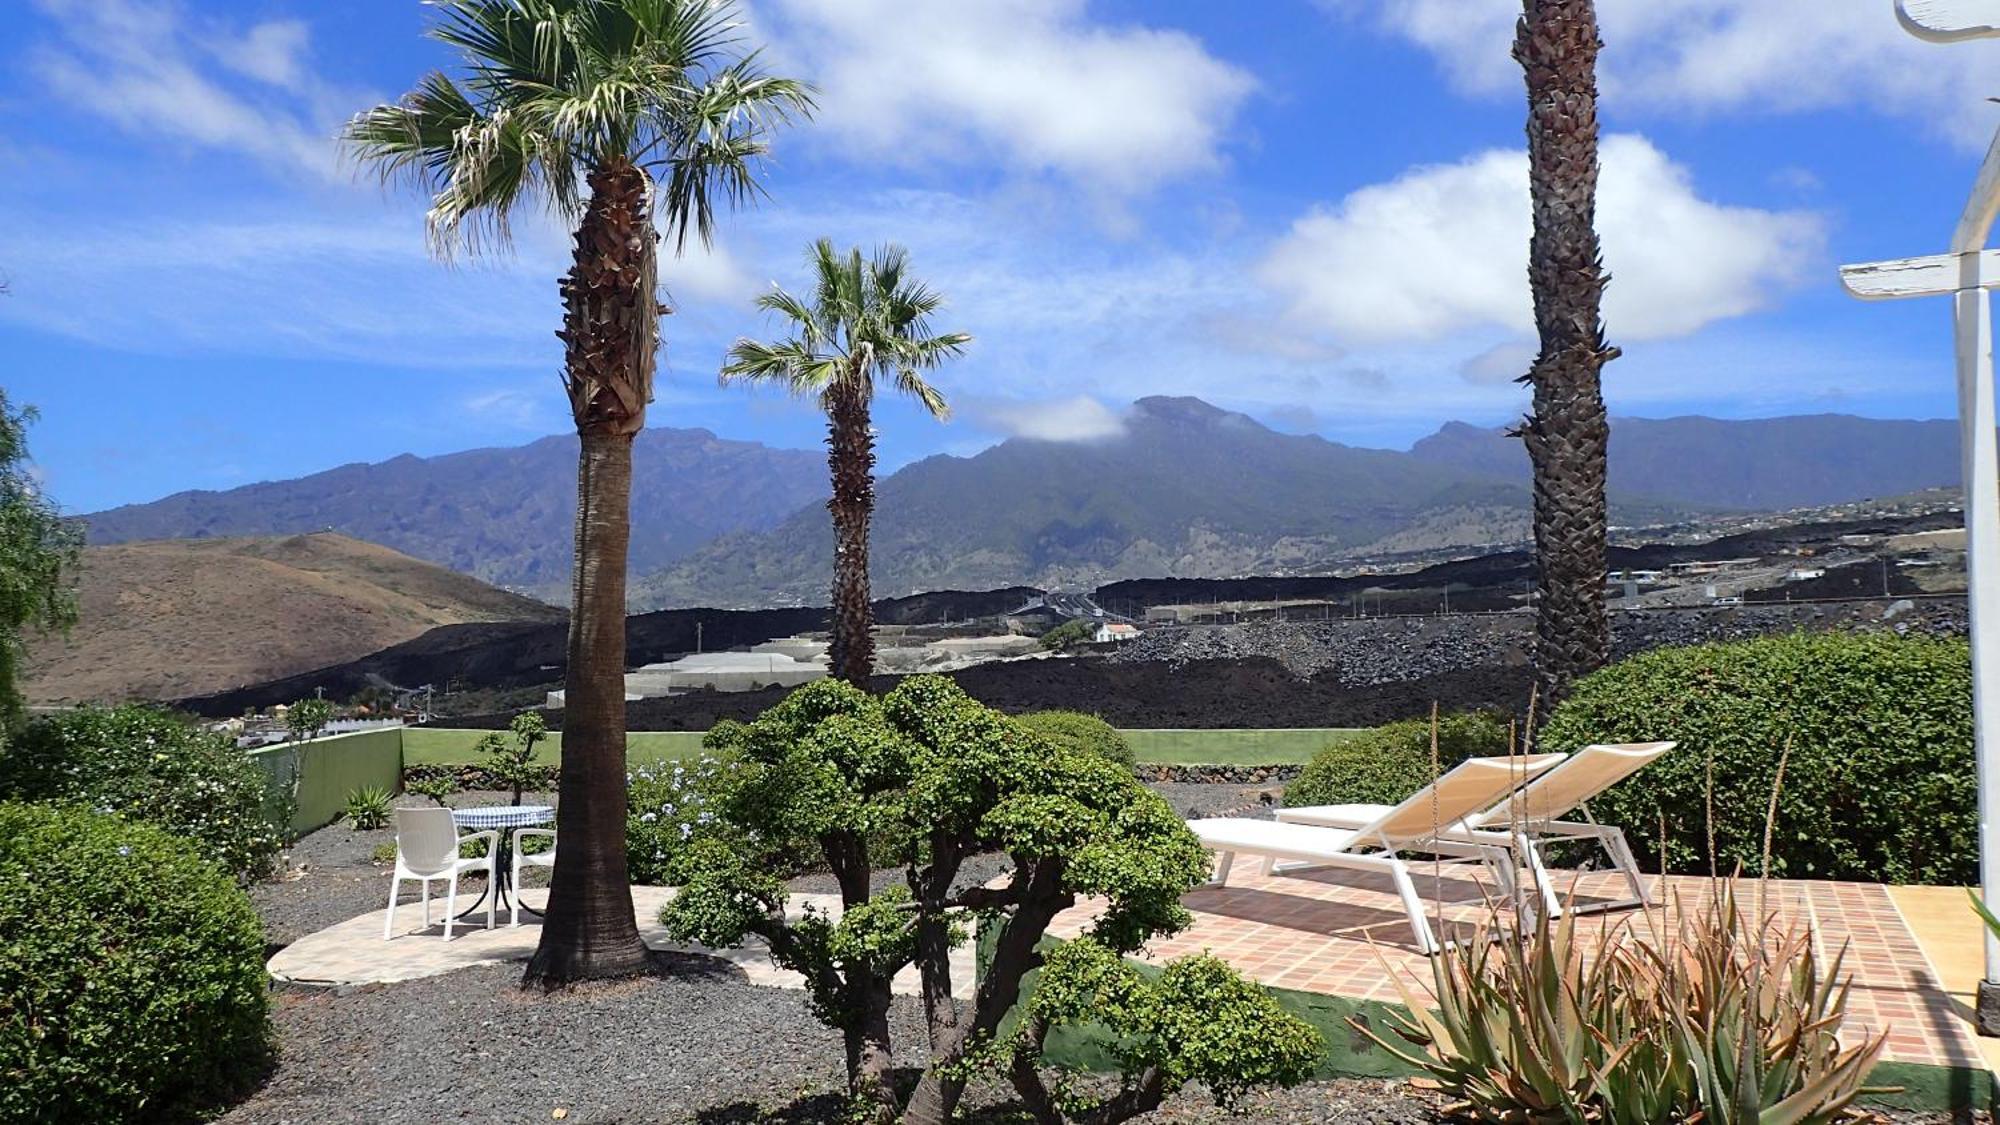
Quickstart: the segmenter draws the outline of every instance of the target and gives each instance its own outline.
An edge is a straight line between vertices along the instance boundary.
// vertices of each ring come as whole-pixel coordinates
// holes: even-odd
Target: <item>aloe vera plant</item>
[[[1613,922],[1600,943],[1581,943],[1569,915],[1525,940],[1488,941],[1483,933],[1432,960],[1434,1007],[1398,977],[1408,1015],[1392,1028],[1401,1044],[1355,1026],[1426,1074],[1430,1083],[1461,1102],[1456,1111],[1480,1122],[1634,1125],[1699,1121],[1707,1125],[1827,1125],[1870,1118],[1856,1103],[1886,1040],[1881,1035],[1844,1046],[1840,1034],[1849,992],[1840,953],[1823,967],[1807,930],[1779,930],[1774,916],[1762,915],[1746,928],[1731,879],[1719,882],[1713,900],[1669,926],[1665,913],[1647,916],[1651,941],[1641,941],[1630,918]]]

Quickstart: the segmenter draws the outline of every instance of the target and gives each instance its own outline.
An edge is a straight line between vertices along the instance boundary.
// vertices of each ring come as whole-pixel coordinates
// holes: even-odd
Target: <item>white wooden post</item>
[[[1963,507],[1967,534],[1968,601],[1972,659],[1975,750],[1977,762],[1981,891],[1986,902],[2000,905],[2000,438],[1996,438],[1992,316],[1987,289],[2000,288],[2000,253],[1985,249],[2000,208],[2000,131],[1996,133],[1946,255],[1843,267],[1843,281],[1852,295],[1871,300],[1953,294],[1963,469]],[[1927,41],[1946,43],[2000,37],[2000,0],[1896,0],[1897,17],[1907,31]],[[2000,940],[1988,932],[1985,947],[1985,973],[1978,992],[1978,1026],[1983,1035],[2000,1035]]]

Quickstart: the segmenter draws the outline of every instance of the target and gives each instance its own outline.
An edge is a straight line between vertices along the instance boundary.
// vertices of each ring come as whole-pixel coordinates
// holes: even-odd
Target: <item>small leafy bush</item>
[[[446,806],[448,797],[458,791],[458,785],[456,779],[449,775],[438,775],[406,781],[404,787],[406,792],[412,795],[424,797],[440,808]]]
[[[692,761],[644,765],[628,773],[627,863],[631,880],[638,884],[667,885],[679,882],[679,863],[693,840],[720,830],[713,802],[727,767],[721,757],[706,754]]]
[[[392,797],[387,790],[376,786],[366,786],[353,791],[346,800],[344,813],[354,831],[367,831],[381,829],[388,824]]]
[[[535,763],[536,746],[548,735],[545,720],[537,711],[519,713],[512,721],[507,733],[493,731],[481,738],[476,748],[483,756],[487,776],[496,787],[512,791],[512,803],[519,804],[523,793],[548,773],[546,768]]]
[[[1064,1027],[1101,1029],[1121,1073],[1131,1078],[1156,1070],[1169,1088],[1196,1081],[1207,1088],[1218,1105],[1230,1107],[1259,1085],[1295,1086],[1310,1077],[1323,1044],[1315,1028],[1284,1011],[1270,993],[1210,954],[1176,958],[1150,980],[1099,941],[1083,939],[1061,944],[1048,954],[1012,1042],[1000,1056],[1008,1059],[1038,1056],[1050,1031]],[[1083,1101],[1071,1094],[1066,1108],[1072,1117],[1106,1110],[1106,1099]]]
[[[1433,780],[1432,723],[1428,718],[1391,723],[1330,744],[1315,754],[1284,794],[1286,806],[1363,803],[1390,804],[1400,802]],[[1474,756],[1505,756],[1510,750],[1510,729],[1500,717],[1484,713],[1442,715],[1437,722],[1437,770],[1445,771]]]
[[[333,718],[334,711],[331,702],[317,698],[307,698],[298,701],[288,706],[285,721],[288,732],[294,741],[309,739],[319,735]]]
[[[139,707],[123,707],[111,710],[87,708],[37,719],[0,750],[0,800],[74,802],[131,819],[146,821],[196,842],[203,854],[242,881],[267,875],[288,834],[287,823],[274,816],[266,773],[225,736],[198,730],[163,712]]]
[[[1070,710],[1049,710],[1019,716],[1016,720],[1037,733],[1083,752],[1095,754],[1131,770],[1136,764],[1135,751],[1119,731],[1099,716]]]
[[[1663,819],[1667,868],[1684,873],[1709,873],[1706,830],[1712,800],[1717,872],[1760,871],[1766,802],[1736,796],[1770,793],[1780,757],[1790,744],[1773,836],[1771,874],[1784,877],[1905,883],[1977,883],[1977,820],[1969,652],[1965,641],[1836,633],[1804,634],[1648,652],[1581,679],[1541,732],[1539,749],[1572,751],[1590,743],[1677,739],[1679,747],[1591,803],[1598,820],[1625,825],[1635,850],[1657,863]]]
[[[1096,634],[1096,625],[1091,621],[1084,619],[1076,619],[1057,625],[1041,636],[1040,643],[1045,650],[1058,652],[1089,643]]]
[[[1822,966],[1809,930],[1780,931],[1773,917],[1742,917],[1732,881],[1717,881],[1714,898],[1660,926],[1657,950],[1641,943],[1628,917],[1614,924],[1599,953],[1577,938],[1573,914],[1540,929],[1532,940],[1491,942],[1478,935],[1431,960],[1436,1009],[1397,978],[1408,1012],[1393,1028],[1416,1055],[1357,1023],[1356,1028],[1424,1072],[1461,1104],[1459,1114],[1481,1122],[1607,1122],[1634,1125],[1697,1120],[1714,1125],[1752,1125],[1773,1121],[1818,1125],[1867,1117],[1854,1107],[1887,1034],[1845,1045],[1840,1035],[1848,996],[1840,952]]]
[[[0,991],[0,1121],[170,1121],[194,1119],[261,1072],[270,1044],[262,926],[244,892],[190,842],[156,828],[72,807],[0,803]]]

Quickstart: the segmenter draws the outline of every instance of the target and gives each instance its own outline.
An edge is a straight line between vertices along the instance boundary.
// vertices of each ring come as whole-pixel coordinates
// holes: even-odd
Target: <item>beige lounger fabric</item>
[[[1587,807],[1588,802],[1678,745],[1668,741],[1634,744],[1600,744],[1588,746],[1491,807],[1475,813],[1443,831],[1445,840],[1512,850],[1529,869],[1544,917],[1555,917],[1569,909],[1599,911],[1649,904],[1644,880],[1620,827],[1560,818]],[[1567,903],[1550,876],[1537,843],[1564,839],[1595,840],[1625,877],[1631,896],[1578,907]],[[1279,822],[1341,830],[1361,830],[1392,812],[1391,805],[1345,804],[1279,809]]]
[[[1188,823],[1200,842],[1218,854],[1216,882],[1225,885],[1236,854],[1243,853],[1265,857],[1267,872],[1281,859],[1388,874],[1394,881],[1420,950],[1429,955],[1440,950],[1407,867],[1397,853],[1403,847],[1446,851],[1492,864],[1496,855],[1505,856],[1506,839],[1494,833],[1474,833],[1459,842],[1445,842],[1451,828],[1470,815],[1492,808],[1523,784],[1557,766],[1565,755],[1550,754],[1520,757],[1469,759],[1364,826],[1349,830],[1240,818],[1206,818]],[[1510,894],[1515,894],[1511,864],[1494,866]]]

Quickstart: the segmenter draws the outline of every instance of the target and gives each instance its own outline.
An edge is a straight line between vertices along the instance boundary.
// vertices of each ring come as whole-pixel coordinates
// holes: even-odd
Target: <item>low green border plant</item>
[[[381,829],[387,825],[390,815],[392,797],[388,790],[377,786],[364,786],[351,792],[345,804],[344,816],[354,831],[368,831]]]

